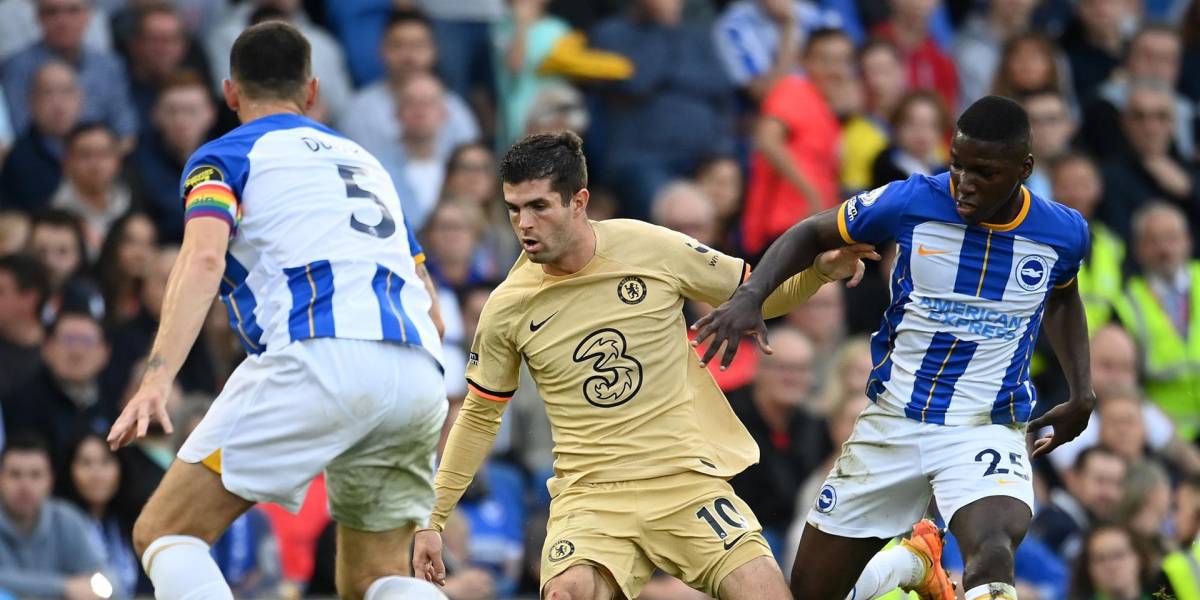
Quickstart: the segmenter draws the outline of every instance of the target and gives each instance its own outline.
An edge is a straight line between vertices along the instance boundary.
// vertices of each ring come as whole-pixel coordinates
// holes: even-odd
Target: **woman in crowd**
[[[117,325],[137,315],[141,308],[141,288],[144,276],[157,247],[157,229],[150,217],[143,212],[130,212],[114,221],[107,237],[102,245],[97,263],[97,276],[106,305],[106,320],[109,325]]]
[[[432,278],[439,286],[448,288],[457,292],[471,285],[489,279],[476,266],[474,259],[483,231],[483,215],[481,209],[472,201],[446,196],[434,209],[423,232],[423,244],[428,257],[427,266]]]
[[[128,499],[122,466],[101,435],[89,431],[75,438],[69,445],[64,455],[66,459],[57,478],[57,495],[74,504],[88,517],[97,540],[105,553],[108,570],[118,578],[114,586],[130,595],[137,590],[141,569],[130,542],[133,524],[141,508]],[[150,591],[148,586],[141,591]]]
[[[1071,600],[1152,600],[1143,579],[1144,557],[1139,553],[1133,532],[1119,525],[1098,525],[1085,534],[1082,551],[1076,564],[1071,595]]]
[[[946,170],[947,156],[945,143],[952,131],[951,118],[941,98],[934,92],[924,90],[907,93],[899,103],[891,116],[892,141],[890,146],[876,157],[872,171],[874,188],[893,181],[906,179],[914,174],[934,175]]]
[[[1060,92],[1074,113],[1077,108],[1073,89],[1070,83],[1068,64],[1051,40],[1040,33],[1031,32],[1013,37],[1004,47],[1000,63],[993,86],[992,93],[1012,98],[1041,91],[1052,90]]]
[[[736,240],[732,239],[738,230],[738,224],[742,209],[742,194],[744,179],[741,166],[733,156],[715,156],[701,162],[696,169],[693,179],[695,184],[711,199],[716,209],[722,247],[716,249],[727,253],[740,254],[736,249]]]
[[[498,186],[495,156],[488,146],[478,141],[457,146],[448,159],[442,197],[454,197],[476,204],[485,218],[482,235],[472,261],[475,269],[492,279],[503,277],[519,255],[520,249],[512,232],[507,213]]]

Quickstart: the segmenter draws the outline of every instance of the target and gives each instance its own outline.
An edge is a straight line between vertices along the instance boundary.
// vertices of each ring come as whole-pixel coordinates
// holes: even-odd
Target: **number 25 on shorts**
[[[1024,471],[1023,456],[1017,452],[1008,452],[1009,467],[999,467],[1002,457],[1000,452],[991,448],[980,451],[975,457],[975,462],[988,463],[987,470],[983,473],[984,477],[995,475],[1001,475],[997,480],[1001,485],[1015,481],[1004,479],[1004,475],[1012,475],[1028,482],[1030,476]]]

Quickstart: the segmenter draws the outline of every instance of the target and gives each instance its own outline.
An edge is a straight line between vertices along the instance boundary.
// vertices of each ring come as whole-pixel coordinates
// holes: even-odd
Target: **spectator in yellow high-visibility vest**
[[[1194,318],[1200,310],[1200,261],[1191,260],[1193,243],[1186,217],[1178,207],[1164,203],[1151,203],[1136,213],[1133,222],[1133,246],[1140,271],[1127,285],[1127,301],[1118,307],[1121,319],[1131,330],[1140,347],[1147,396],[1162,408],[1176,425],[1182,439],[1195,440],[1200,428],[1200,318]]]

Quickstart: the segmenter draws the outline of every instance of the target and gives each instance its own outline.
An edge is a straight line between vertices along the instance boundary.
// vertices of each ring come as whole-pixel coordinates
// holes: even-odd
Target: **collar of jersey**
[[[1027,216],[1031,205],[1031,194],[1027,187],[1021,185],[1022,197],[1022,206],[1017,215],[1013,220],[1005,224],[979,223],[980,226],[997,231],[1007,232],[1012,230],[1021,225]],[[955,186],[952,177],[947,176],[951,201],[955,196]]]

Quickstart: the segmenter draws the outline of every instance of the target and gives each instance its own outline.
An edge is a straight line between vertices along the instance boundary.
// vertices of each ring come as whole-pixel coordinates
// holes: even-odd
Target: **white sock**
[[[990,583],[972,588],[965,593],[965,600],[1017,600],[1017,593],[1014,586],[1004,583]]]
[[[408,577],[390,576],[375,580],[365,593],[364,600],[445,600],[446,596],[433,584],[425,581]]]
[[[880,597],[900,587],[911,587],[917,585],[925,575],[926,566],[923,560],[906,547],[898,545],[879,553],[870,560],[846,600],[869,600]]]
[[[209,546],[203,540],[190,536],[173,535],[161,537],[152,542],[142,557],[142,565],[155,588],[155,597],[159,600],[233,600],[233,595],[217,565],[209,553]]]

